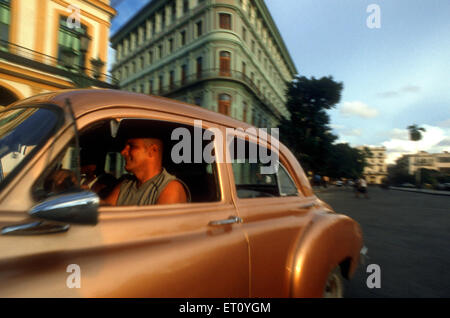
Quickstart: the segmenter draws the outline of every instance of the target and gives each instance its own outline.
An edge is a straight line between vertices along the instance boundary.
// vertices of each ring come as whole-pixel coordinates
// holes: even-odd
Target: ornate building
[[[110,22],[117,12],[109,4],[109,0],[0,0],[0,105],[6,105],[19,99],[25,98],[39,93],[74,87],[113,87],[113,80],[105,75]]]
[[[116,61],[112,70],[113,76],[120,79],[120,88],[131,91],[165,96],[201,106],[219,112],[260,127],[275,127],[281,118],[290,116],[285,106],[286,101],[285,92],[286,83],[292,80],[297,71],[280,34],[263,0],[153,0],[126,23],[111,39],[112,45],[116,52]]]

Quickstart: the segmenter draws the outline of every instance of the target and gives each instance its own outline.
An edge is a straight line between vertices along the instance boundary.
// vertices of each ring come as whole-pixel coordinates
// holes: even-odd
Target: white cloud
[[[450,151],[450,129],[441,129],[443,128],[427,125],[420,125],[426,129],[426,131],[422,133],[423,138],[419,141],[412,141],[405,137],[405,132],[408,137],[408,131],[404,129],[392,129],[390,135],[391,139],[382,143],[387,149],[387,163],[394,163],[396,159],[405,154],[411,154],[420,151],[426,151],[430,153],[439,153],[445,151]]]
[[[413,85],[407,85],[397,90],[391,91],[387,91],[380,93],[376,94],[380,97],[384,98],[388,98],[399,97],[409,93],[416,93],[420,92],[421,88],[421,87]]]
[[[341,108],[340,109],[340,113],[345,116],[358,116],[362,118],[373,118],[377,116],[378,116],[379,112],[375,109],[362,102],[358,101],[354,101],[352,102],[344,102]]]
[[[441,122],[440,122],[436,125],[443,128],[450,128],[450,119],[446,119],[448,120],[445,120]]]

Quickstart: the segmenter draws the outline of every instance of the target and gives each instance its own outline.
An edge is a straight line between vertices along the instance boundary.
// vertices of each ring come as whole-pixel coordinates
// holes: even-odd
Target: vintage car
[[[5,107],[0,112],[0,297],[310,297],[339,297],[343,295],[343,278],[351,278],[360,262],[363,243],[360,226],[351,218],[335,212],[315,195],[299,163],[289,150],[274,138],[260,134],[249,125],[218,113],[170,99],[112,90],[69,90],[38,95]],[[161,139],[164,144],[163,166],[185,184],[189,199],[187,203],[134,206],[103,206],[101,199],[128,176],[121,153],[125,137],[144,133]],[[101,174],[108,175],[110,183],[97,190],[81,186],[83,165],[94,162]],[[251,149],[255,146],[271,155],[272,171],[266,162],[251,159]],[[65,179],[57,184],[55,174],[66,172]],[[214,160],[209,160],[201,154],[210,153]]]

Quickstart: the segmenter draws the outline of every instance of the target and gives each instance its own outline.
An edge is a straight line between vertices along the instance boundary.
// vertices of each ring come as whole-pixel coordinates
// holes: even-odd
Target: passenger
[[[125,180],[118,185],[106,199],[100,203],[116,206],[167,204],[183,203],[188,202],[189,196],[183,183],[174,176],[168,173],[162,165],[163,145],[161,139],[151,138],[132,138],[127,140],[124,149],[120,152],[126,161],[125,169],[133,175],[132,179]]]

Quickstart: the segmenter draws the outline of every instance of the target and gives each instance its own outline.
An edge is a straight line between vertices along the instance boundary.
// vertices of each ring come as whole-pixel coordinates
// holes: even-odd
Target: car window
[[[60,115],[51,109],[43,108],[26,107],[28,108],[18,108],[0,112],[0,186],[4,185],[8,176],[19,170],[19,168],[42,144],[46,142],[51,135],[56,129],[60,121]]]
[[[232,146],[234,146],[234,150],[230,149],[232,164],[232,168],[238,197],[244,199],[252,198],[271,197],[298,196],[299,192],[292,178],[282,164],[277,160],[276,164],[278,168],[273,171],[273,173],[268,173],[261,168],[270,166],[268,163],[264,164],[253,158],[249,155],[252,147],[259,153],[261,147],[263,152],[271,152],[261,146],[245,141],[245,154],[243,157],[242,153],[237,154],[236,139]]]
[[[221,192],[219,187],[217,166],[215,162],[195,161],[194,154],[194,143],[185,143],[185,147],[180,150],[180,140],[172,140],[172,132],[177,129],[181,129],[192,136],[194,135],[194,127],[171,122],[139,119],[125,119],[120,122],[117,134],[111,132],[111,119],[99,121],[80,131],[80,154],[78,163],[70,145],[60,157],[52,166],[42,179],[51,177],[55,170],[73,171],[75,176],[76,169],[80,168],[80,187],[97,193],[101,199],[106,199],[113,191],[117,187],[126,182],[133,182],[138,181],[138,176],[134,174],[132,167],[134,160],[140,156],[129,157],[130,165],[126,165],[127,161],[122,154],[130,139],[137,139],[151,137],[162,141],[162,168],[182,184],[191,203],[214,202],[221,200]],[[36,188],[41,195],[46,191],[52,195],[58,191],[52,191],[51,182],[42,181]],[[141,202],[137,204],[122,204],[120,205],[148,205]],[[181,153],[183,160],[172,154]],[[207,143],[202,140],[201,147],[205,148]],[[72,165],[79,165],[75,169]],[[191,156],[182,156],[189,153]]]

